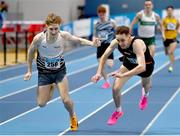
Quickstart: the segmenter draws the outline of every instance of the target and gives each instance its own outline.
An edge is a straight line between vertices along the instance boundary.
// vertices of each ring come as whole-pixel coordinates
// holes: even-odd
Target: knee
[[[114,87],[112,90],[113,95],[117,95],[116,96],[119,94],[119,90],[121,89],[117,88]]]
[[[45,107],[47,102],[39,100],[37,102],[38,106],[42,108],[43,107]]]
[[[72,102],[70,98],[62,98],[62,103],[63,101],[64,105],[68,105],[68,104],[72,103]]]
[[[169,51],[169,55],[173,55],[173,51]]]

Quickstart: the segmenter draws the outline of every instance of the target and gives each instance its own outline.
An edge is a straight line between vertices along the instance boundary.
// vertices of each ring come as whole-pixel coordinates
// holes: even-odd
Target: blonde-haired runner
[[[53,13],[50,13],[47,17],[45,21],[46,26],[46,30],[42,32],[41,32],[35,36],[29,48],[28,53],[28,58],[27,65],[28,63],[28,68],[27,72],[24,77],[24,80],[28,80],[31,78],[32,74],[32,63],[34,54],[37,49],[37,53],[38,51],[37,59],[38,79],[37,100],[38,105],[41,107],[45,106],[48,101],[49,101],[52,94],[53,84],[56,84],[60,93],[62,101],[66,109],[69,113],[70,117],[70,126],[72,131],[76,131],[78,128],[78,122],[73,106],[74,108],[73,103],[69,95],[68,80],[66,74],[66,69],[65,62],[63,56],[64,49],[64,45],[66,41],[71,41],[78,42],[81,44],[94,46],[98,46],[98,40],[96,39],[95,38],[94,42],[81,38],[74,36],[67,32],[63,31],[60,30],[60,25],[62,21],[61,17]]]

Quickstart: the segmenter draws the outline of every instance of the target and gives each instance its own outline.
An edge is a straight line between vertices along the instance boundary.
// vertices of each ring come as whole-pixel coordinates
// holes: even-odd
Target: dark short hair
[[[116,29],[116,35],[121,34],[123,34],[128,35],[130,30],[129,31],[129,27],[125,26],[118,26]]]
[[[169,8],[174,9],[174,6],[170,5],[169,4],[166,8],[167,11]]]
[[[152,2],[152,0],[145,0],[145,2],[148,1]]]

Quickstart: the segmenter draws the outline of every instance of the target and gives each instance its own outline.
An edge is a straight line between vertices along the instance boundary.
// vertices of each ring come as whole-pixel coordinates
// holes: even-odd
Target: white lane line
[[[176,91],[167,102],[156,115],[152,120],[143,131],[140,135],[140,136],[144,136],[151,127],[156,121],[159,117],[169,105],[178,94],[179,92],[180,94],[180,86]]]
[[[10,93],[6,95],[0,97],[0,100],[7,97],[18,94],[19,93],[21,93],[29,90],[30,89],[31,89],[37,86],[37,84],[36,84],[34,85],[33,85],[29,87],[19,90],[16,91],[12,93]],[[94,67],[98,66],[98,63],[97,63],[93,65],[90,65],[90,66],[77,70],[72,72],[66,75],[69,76],[74,75],[81,72],[85,71]],[[115,57],[115,60],[119,58],[120,57]]]
[[[86,116],[78,122],[80,124],[81,123],[87,119],[92,116],[99,111],[104,108],[109,104],[114,101],[113,100],[112,98],[111,100],[106,103],[100,107],[99,108],[88,115]],[[128,92],[133,88],[142,82],[140,81],[137,82],[133,85],[129,87],[129,88],[122,92],[122,95],[126,94]],[[164,64],[153,72],[153,75],[157,73],[169,64],[169,62],[168,62]],[[58,134],[58,136],[61,136],[68,132],[70,129],[71,128],[67,128],[67,129],[62,132],[63,133]],[[180,58],[180,57],[179,55],[176,59],[176,60]]]
[[[113,99],[110,100],[104,104],[94,111],[89,114],[83,118],[78,122],[79,124],[83,122],[87,119],[92,116],[96,113],[100,111],[100,110],[104,108],[108,105],[113,102]],[[129,88],[122,92],[122,95],[126,94],[128,92],[139,84],[140,84],[140,81],[137,82],[133,85],[129,87]],[[59,134],[57,135],[60,136],[66,133],[71,129],[69,128],[66,129],[66,130]]]
[[[96,55],[94,54],[87,56],[80,59],[71,61],[66,63],[66,65],[70,65],[74,63],[82,61],[90,58]],[[24,74],[20,74],[22,75],[14,76],[14,77],[3,80],[0,81],[0,84],[2,84],[6,82],[20,78],[23,78]],[[37,73],[37,70],[36,70],[32,72],[32,76]]]
[[[22,78],[22,80],[25,73],[24,74],[16,76],[3,80],[0,81],[0,84],[2,84],[9,81],[19,79],[17,78]],[[32,76],[37,73],[37,70],[32,72]]]
[[[68,65],[78,62],[83,61],[96,55],[95,54],[95,53],[92,54],[82,58],[70,61],[65,64]],[[24,74],[20,74],[22,75],[15,76],[11,78],[6,78],[8,79],[2,80],[1,79],[0,84],[6,82],[20,78],[21,78],[25,75]],[[37,70],[36,70],[32,72],[32,76],[33,75],[37,73]],[[0,72],[5,71],[6,71],[6,69],[4,70],[0,70]],[[157,55],[159,53],[158,51]],[[162,51],[161,50],[161,52],[162,52]],[[27,65],[26,64],[26,66],[27,66]],[[10,69],[10,68],[9,67],[9,69]]]
[[[5,72],[9,70],[13,70],[19,68],[27,66],[25,65],[27,64],[22,64],[20,65],[19,65],[11,67],[0,69],[0,73],[3,72]],[[78,51],[85,50],[87,48],[89,48],[89,46],[85,47],[84,47],[72,50],[72,51],[65,53],[64,52],[64,56],[67,56]],[[35,63],[34,62],[34,64],[35,64]]]
[[[91,58],[92,56],[94,59],[96,54],[94,53],[92,54],[91,54],[85,57],[80,58],[75,60],[69,61],[66,63],[68,65],[74,63],[75,63],[86,60],[87,58]]]
[[[33,85],[29,87],[19,90],[16,91],[12,93],[10,93],[6,95],[0,97],[0,100],[10,96],[16,95],[16,94],[24,92],[29,90],[37,86],[37,84],[36,84],[34,85]],[[69,76],[70,76],[81,72],[92,68],[98,65],[97,63],[88,67],[86,67],[82,69],[72,72],[66,75]],[[159,55],[163,53],[164,52],[160,52],[155,55]],[[115,60],[118,58],[120,57],[116,57]]]
[[[39,106],[38,106],[34,108],[25,112],[18,115],[10,119],[0,123],[0,126],[5,124],[16,119],[21,117],[29,113],[38,109],[39,109]],[[89,83],[82,86],[70,92],[70,94],[73,94],[75,92],[79,91],[79,90],[92,84],[92,82],[89,82]],[[153,75],[158,72],[169,64],[168,62],[166,63],[153,72]],[[59,99],[61,97],[56,97],[58,98],[55,98],[49,102],[47,104],[51,103]],[[134,85],[136,85],[141,82],[139,81]]]
[[[29,90],[35,87],[37,87],[37,84],[36,84],[34,85],[33,85],[29,87],[16,91],[12,93],[10,93],[6,95],[0,97],[0,100],[7,97],[15,95],[19,93],[21,93]],[[70,76],[84,71],[92,68],[98,65],[99,64],[96,64],[92,65],[88,67],[86,67],[82,69],[72,72],[66,75],[69,76]]]
[[[21,93],[29,90],[33,88],[37,87],[37,85],[35,85],[28,87],[14,92],[8,94],[0,97],[0,100],[7,97],[15,95],[19,93]]]
[[[0,127],[1,126],[16,119],[21,117],[27,114],[36,110],[40,108],[39,106],[33,108],[32,109],[22,113],[10,119],[0,123]],[[72,94],[90,85],[94,83],[90,82],[86,84],[70,92],[69,94]],[[55,98],[48,102],[47,105],[56,101],[62,98],[58,97],[56,98]]]

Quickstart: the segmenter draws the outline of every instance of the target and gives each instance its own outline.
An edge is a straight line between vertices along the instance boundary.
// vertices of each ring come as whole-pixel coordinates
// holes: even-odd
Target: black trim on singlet
[[[39,53],[38,51],[36,63],[37,63],[37,68],[39,73],[55,73],[60,71],[66,69],[66,67],[65,62],[63,57],[61,55],[61,67],[57,69],[49,69],[45,68],[45,60],[40,57]]]
[[[133,51],[133,46],[132,46],[134,41],[137,39],[141,39],[138,37],[134,37],[132,40],[132,41],[130,45],[127,49],[122,49],[118,44],[118,49],[123,55],[123,59],[121,56],[120,61],[124,60],[123,61],[123,65],[129,70],[132,70],[133,69],[138,65],[137,62],[136,54]],[[146,50],[144,54],[145,55],[146,69],[144,72],[138,74],[138,76],[145,78],[150,76],[152,73],[154,69],[154,61],[150,54],[148,47],[146,45]]]

